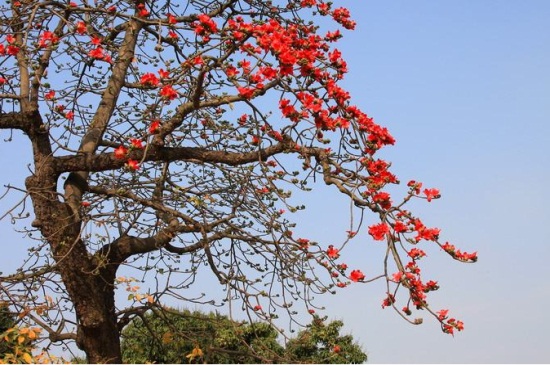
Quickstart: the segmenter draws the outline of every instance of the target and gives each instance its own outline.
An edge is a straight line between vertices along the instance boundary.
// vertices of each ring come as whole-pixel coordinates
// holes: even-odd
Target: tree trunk
[[[86,353],[88,361],[92,363],[121,363],[120,339],[117,322],[114,299],[114,283],[117,265],[110,265],[97,259],[90,255],[85,244],[80,237],[82,222],[76,213],[65,203],[59,201],[55,188],[57,177],[45,160],[40,172],[28,178],[26,184],[32,198],[36,219],[33,223],[35,227],[39,228],[44,238],[50,245],[56,264],[56,271],[59,273],[75,309],[77,320],[77,346]]]

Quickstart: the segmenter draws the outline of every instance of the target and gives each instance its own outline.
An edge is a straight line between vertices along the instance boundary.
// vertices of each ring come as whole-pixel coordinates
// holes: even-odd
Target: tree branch
[[[146,162],[162,161],[166,162],[181,161],[221,164],[236,166],[258,161],[263,161],[272,156],[280,153],[293,151],[295,143],[290,137],[286,137],[283,141],[269,147],[255,151],[238,153],[240,152],[215,151],[197,147],[157,147],[153,146],[146,152],[142,150],[134,150],[128,156],[128,158]],[[104,153],[99,155],[87,156],[82,154],[67,156],[56,157],[55,160],[56,171],[59,173],[86,170],[92,172],[97,172],[111,170],[121,168],[126,164],[125,160],[116,159],[113,153]]]

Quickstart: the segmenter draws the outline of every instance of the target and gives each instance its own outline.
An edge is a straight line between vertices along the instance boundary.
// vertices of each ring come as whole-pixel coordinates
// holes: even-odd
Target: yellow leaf
[[[30,329],[28,333],[28,338],[32,340],[36,339],[37,335],[36,337],[36,332],[32,329]]]
[[[23,360],[27,363],[33,363],[33,361],[32,356],[28,353],[24,353],[22,356]]]
[[[163,344],[168,344],[172,342],[173,340],[173,336],[171,332],[165,332],[162,338],[162,339]]]
[[[203,352],[202,351],[198,345],[196,345],[192,351],[185,357],[189,359],[189,362],[193,361],[196,357],[201,357],[203,356]]]
[[[18,344],[22,344],[25,340],[25,337],[23,336],[18,336],[17,340]]]

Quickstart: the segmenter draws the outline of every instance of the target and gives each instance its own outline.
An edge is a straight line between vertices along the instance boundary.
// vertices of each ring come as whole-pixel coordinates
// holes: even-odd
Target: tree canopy
[[[310,324],[284,346],[278,340],[278,331],[272,326],[266,323],[258,322],[233,321],[226,316],[215,313],[206,314],[198,311],[178,311],[169,309],[162,312],[154,311],[132,321],[122,332],[122,358],[125,363],[183,363],[187,362],[214,363],[364,363],[368,357],[353,340],[351,335],[340,336],[340,330],[343,324],[340,320],[327,323],[316,315]]]
[[[395,142],[389,131],[352,103],[351,95],[340,85],[349,69],[336,43],[356,26],[349,11],[339,4],[321,0],[214,0],[162,1],[142,0],[8,1],[0,1],[0,129],[7,144],[12,133],[21,133],[30,143],[11,145],[13,151],[31,149],[32,155],[24,185],[10,184],[1,196],[18,196],[19,203],[4,206],[3,220],[15,224],[29,253],[15,273],[0,274],[0,295],[24,320],[42,327],[46,342],[74,341],[92,363],[121,362],[120,331],[134,318],[152,309],[162,311],[166,302],[222,305],[229,304],[258,319],[273,323],[282,312],[289,316],[312,308],[314,295],[336,292],[356,283],[384,280],[387,288],[383,304],[414,324],[422,323],[413,310],[431,314],[447,334],[463,328],[462,322],[429,306],[426,293],[438,289],[438,282],[422,278],[419,263],[425,255],[421,245],[436,245],[453,258],[465,262],[477,261],[476,253],[466,253],[439,239],[440,229],[426,226],[406,205],[412,199],[432,200],[440,197],[439,191],[412,180],[400,193],[389,195],[390,187],[400,181],[377,151]],[[343,242],[318,242],[294,233],[293,213],[304,208],[295,193],[308,191],[317,184],[325,184],[351,205],[350,230]],[[362,228],[387,247],[379,273],[366,276],[362,267],[347,267],[344,250]],[[203,272],[210,272],[220,286],[221,293],[187,294]],[[128,289],[128,300],[121,300],[115,294]]]

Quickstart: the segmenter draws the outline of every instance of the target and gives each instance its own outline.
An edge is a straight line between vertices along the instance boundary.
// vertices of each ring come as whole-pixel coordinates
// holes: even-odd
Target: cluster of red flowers
[[[4,56],[7,55],[12,56],[16,56],[18,53],[20,49],[19,47],[15,45],[16,40],[14,36],[10,34],[6,36],[6,41],[8,44],[6,47],[4,44],[0,43],[0,56]]]
[[[102,40],[99,38],[95,36],[91,38],[91,43],[96,47],[94,48],[88,52],[88,56],[96,60],[102,60],[108,63],[111,63],[112,61],[111,57],[105,50],[102,46]]]
[[[41,48],[45,48],[51,45],[56,44],[59,40],[59,39],[53,32],[49,31],[44,31],[41,35],[38,42],[38,46]]]
[[[135,171],[139,170],[141,166],[140,165],[139,161],[131,158],[128,158],[128,154],[133,150],[140,150],[145,148],[144,144],[142,139],[136,138],[129,138],[129,148],[122,145],[115,149],[113,155],[115,159],[126,160],[126,165],[130,170]],[[162,126],[160,120],[152,120],[148,128],[149,134],[153,134],[158,133],[158,129]]]
[[[458,260],[466,262],[476,262],[477,260],[477,252],[470,253],[466,252],[462,252],[461,250],[454,248],[456,247],[448,242],[447,242],[440,247],[453,257]]]
[[[197,16],[198,21],[196,21],[193,25],[194,30],[196,34],[202,37],[203,42],[208,42],[210,39],[210,35],[218,32],[217,24],[206,14],[201,14]]]
[[[445,333],[448,333],[452,335],[454,334],[454,330],[461,331],[464,329],[464,325],[462,321],[457,320],[454,318],[448,318],[448,310],[445,309],[438,312],[437,311],[438,318],[442,324],[442,328]]]
[[[368,233],[376,240],[383,240],[387,237],[385,236],[391,231],[386,223],[383,222],[381,223],[369,226]]]

